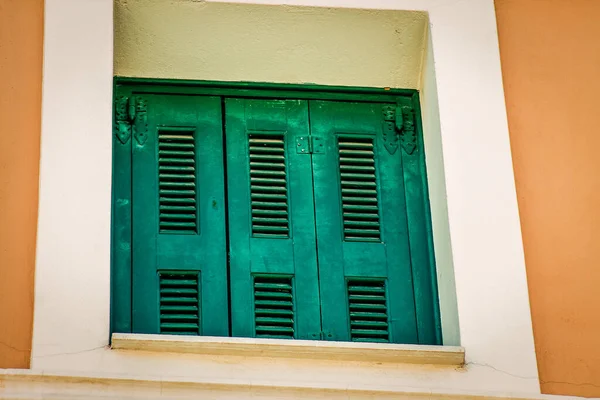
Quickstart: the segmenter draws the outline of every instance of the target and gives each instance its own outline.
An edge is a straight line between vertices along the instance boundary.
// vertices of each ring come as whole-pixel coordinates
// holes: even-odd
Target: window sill
[[[463,347],[366,343],[297,340],[214,337],[163,335],[129,334],[115,333],[112,337],[112,349],[119,350],[131,350],[157,352],[186,353],[209,355],[238,356],[253,357],[268,357],[346,361],[378,362],[440,365],[457,366],[463,365],[465,361],[465,352]]]

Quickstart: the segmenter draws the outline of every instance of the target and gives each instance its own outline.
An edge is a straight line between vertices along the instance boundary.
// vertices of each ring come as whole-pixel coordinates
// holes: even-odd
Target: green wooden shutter
[[[418,343],[406,204],[401,151],[390,152],[384,147],[382,104],[311,101],[310,106],[311,133],[322,145],[322,151],[312,154],[314,181],[320,288],[324,337],[329,340],[375,341],[406,343]]]
[[[221,101],[219,97],[196,97],[165,95],[148,95],[138,99],[138,104],[146,104],[147,112],[145,122],[142,107],[137,112],[134,128],[132,165],[133,199],[133,332],[144,333],[185,334],[227,336],[229,332],[227,288],[223,144]]]
[[[311,163],[308,147],[302,152],[303,143],[308,143],[309,128],[307,101],[296,101],[225,99],[227,150],[228,200],[230,251],[231,314],[233,335],[245,337],[274,337],[304,339],[318,339],[320,334],[320,323]]]

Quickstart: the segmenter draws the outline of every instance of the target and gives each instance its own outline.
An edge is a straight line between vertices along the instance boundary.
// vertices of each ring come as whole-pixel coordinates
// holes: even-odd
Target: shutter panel
[[[388,341],[398,343],[418,343],[405,198],[400,150],[391,155],[384,147],[382,104],[310,101],[311,134],[319,139],[323,145],[322,151],[312,156],[313,164],[320,286],[321,290],[323,331],[327,340],[360,341]]]
[[[306,101],[225,99],[226,124],[230,249],[231,304],[232,336],[251,337],[278,337],[302,339],[317,339],[320,335],[320,324],[311,164],[311,154],[302,154],[296,150],[298,137],[308,137],[308,110]],[[302,293],[302,297],[294,297],[294,293]]]
[[[227,287],[223,144],[221,101],[219,97],[198,97],[171,95],[148,95],[143,97],[147,106],[147,125],[136,124],[136,129],[147,129],[145,142],[133,138],[132,171],[133,266],[132,315],[133,332],[225,336],[229,334]]]

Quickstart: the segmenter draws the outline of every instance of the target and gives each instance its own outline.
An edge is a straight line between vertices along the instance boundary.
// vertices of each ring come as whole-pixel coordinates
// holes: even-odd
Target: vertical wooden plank
[[[156,238],[158,225],[157,130],[160,118],[158,110],[168,105],[160,104],[166,100],[158,96],[146,95],[142,98],[147,102],[148,116],[147,132],[145,142],[140,143],[132,132],[132,218],[133,223],[132,246],[132,279],[133,283],[132,306],[132,330],[136,333],[159,334],[159,305],[157,263],[157,247]],[[141,97],[137,96],[135,100],[139,101]]]
[[[287,100],[288,126],[287,144],[290,187],[291,222],[292,226],[295,280],[295,291],[297,339],[319,339],[321,330],[320,303],[317,260],[317,247],[315,225],[315,213],[313,187],[311,155],[297,151],[297,137],[308,137],[310,132],[309,123],[308,103],[304,100]]]
[[[227,166],[229,241],[230,276],[231,330],[233,336],[248,337],[254,337],[253,309],[253,291],[249,259],[250,259],[250,221],[249,166],[245,122],[245,99],[225,99],[225,111]]]
[[[419,344],[441,344],[441,334],[434,257],[433,253],[431,225],[427,187],[420,109],[418,105],[418,99],[413,99],[411,104],[413,119],[413,127],[417,140],[416,147],[411,152],[409,147],[403,145],[401,139],[401,149],[404,174],[406,205],[410,243],[411,265],[412,265]],[[403,135],[407,135],[408,125],[405,120]]]
[[[344,253],[342,239],[342,231],[343,227],[340,207],[341,201],[336,137],[335,133],[337,120],[333,103],[310,101],[309,105],[311,126],[311,136],[319,139],[322,145],[321,152],[312,155],[315,208],[315,218],[318,246],[319,281],[321,304],[321,317],[323,329],[323,339],[328,340],[346,341],[350,340],[350,326],[348,317],[347,294],[344,266]]]
[[[112,248],[111,257],[111,332],[127,333],[132,331],[131,313],[132,309],[132,212],[131,206],[132,190],[132,171],[131,167],[132,153],[132,139],[131,135],[124,144],[117,136],[117,126],[115,122],[116,115],[113,111],[113,159],[112,182],[112,226],[111,244]],[[132,93],[128,90],[123,90],[115,87],[115,100],[123,97],[128,98]]]
[[[424,327],[424,329],[429,329],[431,333],[430,339],[432,344],[443,345],[439,299],[436,262],[433,239],[432,222],[426,164],[426,155],[424,149],[422,113],[418,91],[411,96],[411,103],[415,112],[415,126],[417,134],[417,148],[420,153],[421,182],[423,190],[424,224],[427,230],[427,241],[429,261],[428,272],[430,280],[428,284],[431,290],[429,297],[432,302],[424,307],[432,312],[433,326]]]

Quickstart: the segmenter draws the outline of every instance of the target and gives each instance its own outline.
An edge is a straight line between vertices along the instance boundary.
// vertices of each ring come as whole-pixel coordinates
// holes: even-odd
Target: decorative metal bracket
[[[121,96],[116,99],[115,106],[115,115],[116,131],[116,135],[119,141],[123,144],[127,143],[131,135],[131,122],[132,118],[130,115],[130,111],[128,98],[124,96]]]
[[[390,105],[385,105],[387,106],[383,106],[383,137],[384,145],[388,152],[393,155],[396,151],[398,147],[398,134],[396,124],[396,119],[397,113],[395,107]]]
[[[133,128],[133,134],[137,141],[139,145],[144,145],[148,137],[148,129],[147,106],[147,101],[144,99],[138,97],[136,98],[132,98],[132,104],[135,104],[135,116]]]
[[[414,112],[412,108],[407,106],[402,107],[398,106],[387,105],[383,107],[383,136],[384,146],[392,156],[396,151],[399,145],[398,140],[406,153],[411,155],[416,148],[416,134],[414,124]]]
[[[405,151],[409,155],[413,153],[417,145],[416,140],[417,140],[415,128],[414,123],[414,112],[412,108],[406,106],[401,109],[402,132],[401,137],[401,142],[402,146]]]

